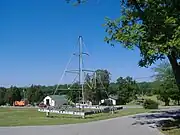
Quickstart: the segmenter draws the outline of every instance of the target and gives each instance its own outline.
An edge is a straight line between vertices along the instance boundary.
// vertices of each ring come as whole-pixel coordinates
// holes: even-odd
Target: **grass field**
[[[151,110],[146,110],[142,108],[138,108],[134,109],[133,108],[125,109],[118,111],[114,114],[108,113],[103,113],[91,115],[89,115],[84,119],[80,118],[70,115],[65,115],[50,113],[51,117],[46,117],[46,114],[42,112],[38,112],[37,109],[31,109],[19,108],[21,109],[13,108],[0,108],[0,126],[18,126],[37,125],[53,125],[70,124],[88,122],[93,121],[100,120],[117,117],[128,115],[136,114],[141,113],[148,112]]]
[[[175,120],[170,122],[167,122],[161,130],[165,135],[180,135],[180,120],[178,119]]]
[[[180,129],[174,129],[170,130],[164,131],[162,132],[166,135],[180,135]]]

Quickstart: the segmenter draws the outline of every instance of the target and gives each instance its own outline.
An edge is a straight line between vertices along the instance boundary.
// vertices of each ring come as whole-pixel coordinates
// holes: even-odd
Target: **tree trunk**
[[[180,89],[180,65],[178,63],[176,56],[174,52],[172,52],[171,55],[168,55],[168,58],[172,67],[172,68],[175,78],[179,91]]]
[[[165,99],[165,106],[169,106],[169,102],[171,102],[167,99],[166,101]]]

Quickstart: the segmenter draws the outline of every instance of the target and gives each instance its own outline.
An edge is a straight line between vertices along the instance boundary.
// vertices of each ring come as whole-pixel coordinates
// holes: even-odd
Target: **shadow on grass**
[[[148,125],[153,128],[158,128],[162,130],[168,130],[176,128],[180,128],[180,109],[176,110],[166,111],[154,111],[149,114],[145,114],[133,116],[132,118],[136,119],[136,122],[131,125],[138,125],[136,124],[143,125]]]
[[[58,116],[47,116],[47,118],[58,118]]]

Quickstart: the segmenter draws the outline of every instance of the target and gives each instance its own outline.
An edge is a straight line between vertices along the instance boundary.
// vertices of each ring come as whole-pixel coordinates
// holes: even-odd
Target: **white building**
[[[52,107],[56,106],[60,106],[66,104],[68,104],[68,100],[66,96],[67,95],[49,95],[51,96],[46,96],[43,101],[43,102],[45,105],[54,106]]]
[[[111,103],[112,105],[116,105],[117,103],[117,98],[118,100],[117,96],[109,96],[109,98],[101,100],[100,103],[100,104],[105,103]]]

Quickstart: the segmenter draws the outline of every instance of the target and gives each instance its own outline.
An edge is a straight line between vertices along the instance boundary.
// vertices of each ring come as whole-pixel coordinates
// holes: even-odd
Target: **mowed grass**
[[[38,125],[54,125],[71,124],[88,122],[93,121],[101,120],[106,119],[123,116],[136,114],[141,113],[148,112],[151,110],[146,110],[142,108],[138,108],[134,109],[132,108],[120,110],[113,114],[109,113],[102,113],[91,115],[86,116],[85,120],[84,118],[83,120],[82,118],[70,115],[66,115],[51,113],[50,116],[52,117],[46,117],[46,114],[43,112],[38,112],[37,109],[31,109],[33,108],[28,109],[22,108],[0,108],[0,126],[19,126]]]
[[[162,132],[166,135],[180,135],[180,129],[172,129],[170,130],[164,131]]]

